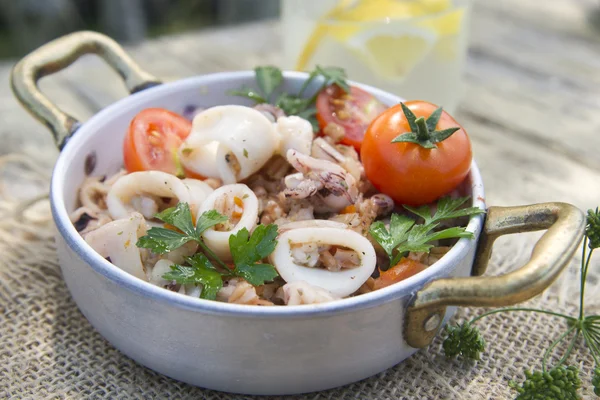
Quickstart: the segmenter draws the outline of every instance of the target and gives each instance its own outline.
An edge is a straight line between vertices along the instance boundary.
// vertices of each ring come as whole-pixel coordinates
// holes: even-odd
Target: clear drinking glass
[[[406,99],[426,100],[442,106],[450,112],[454,111],[463,92],[462,75],[466,58],[469,22],[472,0],[281,0],[281,18],[285,69],[310,71],[316,65],[345,67],[350,79],[369,84],[396,94]]]

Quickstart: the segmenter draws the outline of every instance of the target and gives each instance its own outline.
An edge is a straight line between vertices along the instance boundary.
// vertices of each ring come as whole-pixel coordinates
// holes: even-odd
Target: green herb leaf
[[[270,99],[273,93],[283,82],[283,76],[281,71],[279,68],[272,66],[260,66],[255,68],[255,75],[257,83],[259,87],[263,93],[266,99]]]
[[[376,221],[371,224],[369,231],[371,235],[381,246],[390,257],[392,256],[392,253],[395,247],[393,239],[391,235],[387,229],[382,221]]]
[[[416,208],[404,205],[403,207],[410,212],[424,218],[424,224],[433,224],[444,220],[467,216],[478,215],[486,212],[477,207],[459,208],[471,198],[469,197],[452,198],[447,196],[438,200],[435,212],[433,216],[431,214],[431,210],[429,206],[423,206]]]
[[[416,208],[408,206],[403,206],[408,210],[424,219],[424,224],[415,224],[414,219],[396,214],[392,214],[390,221],[390,227],[389,232],[381,221],[374,222],[370,228],[371,235],[382,247],[390,258],[390,266],[396,265],[407,252],[429,252],[433,246],[432,242],[443,239],[456,238],[473,238],[473,234],[460,227],[454,227],[438,231],[434,231],[439,225],[439,221],[460,216],[481,214],[483,211],[475,207],[459,209],[469,198],[454,199],[444,198],[438,201],[436,212],[432,218],[430,206],[424,206]]]
[[[273,252],[277,243],[276,239],[277,235],[277,226],[273,224],[269,225],[260,225],[256,228],[251,236],[246,228],[242,229],[235,234],[229,237],[229,244],[235,267],[234,273],[242,277],[250,283],[254,285],[262,285],[265,281],[269,281],[278,276],[276,269],[272,265],[259,263],[263,259]]]
[[[310,107],[306,109],[302,111],[301,111],[296,114],[297,116],[308,120],[316,116],[317,111],[315,107]]]
[[[236,96],[245,97],[252,100],[257,104],[269,102],[259,93],[254,89],[247,87],[243,87],[240,89],[227,91],[228,95]]]
[[[468,238],[470,239],[474,238],[474,234],[468,231],[463,227],[452,227],[440,231],[434,232],[428,235],[428,241],[432,241],[445,239],[456,238]]]
[[[395,265],[399,262],[400,258],[408,252],[428,252],[434,245],[427,243],[431,241],[430,237],[433,233],[430,231],[437,226],[421,225],[414,225],[407,234],[406,240],[399,244],[396,249],[397,253],[390,264]]]
[[[195,237],[196,233],[192,219],[192,215],[188,203],[180,203],[175,207],[166,209],[162,212],[155,215],[155,217],[164,222],[174,226],[189,236]]]
[[[377,221],[370,225],[370,233],[375,240],[381,245],[391,259],[393,258],[394,249],[401,243],[406,241],[408,237],[408,233],[415,223],[413,220],[407,217],[396,214],[392,214],[390,222],[390,230],[388,231],[382,221]]]
[[[216,225],[227,221],[228,217],[219,213],[215,210],[209,210],[202,213],[198,219],[196,228],[195,232],[199,237],[203,233],[208,229]]]
[[[328,85],[335,84],[339,86],[346,92],[350,92],[350,87],[346,80],[346,73],[344,69],[337,67],[329,67],[317,66],[310,74],[308,78],[304,83],[297,94],[284,92],[279,94],[273,104],[273,96],[277,90],[283,83],[283,78],[281,70],[273,66],[260,66],[255,68],[255,77],[260,91],[245,87],[238,90],[231,90],[226,93],[232,95],[245,97],[252,100],[256,103],[270,103],[275,105],[284,111],[288,115],[296,115],[307,120],[311,123],[314,132],[318,132],[320,128],[316,119],[316,112],[315,105],[316,99],[320,91]],[[322,84],[318,90],[308,97],[304,96],[306,90],[317,78],[322,78]]]
[[[136,244],[137,247],[149,249],[155,253],[162,254],[172,251],[180,247],[186,243],[194,239],[194,238],[169,229],[157,227],[152,227],[145,236],[139,238]]]
[[[280,108],[288,115],[297,115],[300,113],[305,112],[307,108],[311,103],[310,99],[307,99],[286,93],[282,93],[277,99],[275,105]]]
[[[305,110],[298,112],[296,115],[307,120],[311,123],[313,130],[313,132],[317,132],[321,129],[320,128],[316,115],[317,111],[315,107],[310,107]]]
[[[175,281],[180,284],[198,284],[202,285],[202,289],[200,297],[205,299],[214,300],[217,293],[223,286],[221,274],[216,269],[204,254],[199,253],[191,257],[187,257],[186,260],[191,266],[171,265],[171,271],[164,274],[163,279],[171,281]]]
[[[182,233],[169,229],[158,227],[154,227],[149,230],[146,235],[138,239],[137,246],[143,248],[147,248],[158,254],[163,254],[174,250],[192,240],[198,242],[201,246],[205,246],[202,241],[201,234],[207,229],[219,223],[226,221],[227,217],[220,214],[214,210],[204,212],[198,219],[198,224],[195,228],[188,203],[180,203],[175,207],[169,208],[156,215],[156,218],[179,229]]]
[[[255,286],[259,286],[267,282],[271,281],[278,276],[277,270],[273,265],[267,264],[257,264],[249,265],[245,264],[241,264],[237,266],[236,265],[235,274],[243,278],[251,284]]]
[[[346,73],[344,69],[339,67],[323,67],[317,65],[316,70],[319,74],[325,78],[327,85],[331,84],[335,84],[341,87],[346,93],[350,93],[350,87],[346,81],[347,77]]]
[[[401,215],[396,214],[392,214],[390,221],[390,232],[393,238],[394,238],[393,243],[395,247],[400,243],[406,240],[408,233],[414,225],[415,221],[408,217]]]

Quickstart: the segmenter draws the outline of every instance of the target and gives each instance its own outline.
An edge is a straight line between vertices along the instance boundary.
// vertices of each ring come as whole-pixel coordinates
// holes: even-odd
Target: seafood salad
[[[185,109],[181,114],[158,108],[143,109],[132,119],[123,143],[124,167],[113,176],[87,177],[78,191],[79,207],[70,215],[75,227],[93,249],[117,267],[147,282],[188,296],[224,302],[262,306],[316,304],[378,290],[419,273],[440,259],[458,239],[474,236],[464,228],[469,217],[484,211],[468,205],[469,197],[460,197],[460,185],[468,174],[472,158],[469,138],[463,128],[440,107],[423,101],[410,101],[389,107],[364,90],[348,84],[342,68],[318,66],[298,93],[282,93],[283,74],[276,67],[257,67],[256,71],[257,89],[243,88],[230,93],[252,99],[255,106],[220,105],[204,109]]]

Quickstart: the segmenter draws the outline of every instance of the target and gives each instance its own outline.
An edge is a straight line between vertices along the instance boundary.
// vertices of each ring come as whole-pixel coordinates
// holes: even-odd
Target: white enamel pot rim
[[[70,220],[65,203],[65,185],[66,172],[74,155],[81,151],[91,136],[108,134],[95,129],[103,120],[114,117],[148,102],[150,98],[158,98],[175,93],[191,86],[208,88],[209,93],[211,86],[218,82],[242,78],[250,85],[254,85],[254,71],[218,73],[189,78],[159,85],[128,96],[105,108],[82,125],[64,147],[56,163],[52,176],[50,198],[53,217],[59,232],[73,251],[94,270],[124,288],[173,306],[191,310],[230,316],[253,316],[287,318],[311,316],[318,317],[376,306],[414,292],[433,279],[449,275],[455,264],[453,260],[462,258],[476,244],[475,240],[464,238],[459,240],[446,255],[433,265],[420,273],[391,286],[366,294],[322,304],[278,307],[267,307],[231,304],[194,298],[160,288],[135,277],[116,267],[93,250],[78,233]],[[473,161],[468,179],[471,183],[472,205],[485,210],[483,184],[475,162]],[[367,85],[351,82],[377,97],[388,105],[395,104],[403,100],[397,96]],[[300,72],[284,72],[284,80],[302,82],[307,79],[308,74]],[[467,230],[480,233],[483,221],[482,215],[470,219]]]

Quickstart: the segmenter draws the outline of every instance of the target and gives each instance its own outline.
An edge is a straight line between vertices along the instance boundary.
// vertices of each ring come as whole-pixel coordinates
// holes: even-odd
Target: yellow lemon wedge
[[[389,81],[400,82],[423,60],[435,45],[437,38],[437,34],[430,30],[408,25],[396,25],[390,24],[377,27],[367,31],[361,32],[349,39],[345,45],[353,49],[358,58],[364,63],[369,66],[372,72]]]
[[[340,0],[333,8],[320,19],[297,59],[296,70],[306,70],[319,47],[328,37],[351,50],[360,61],[369,65],[370,69],[386,78],[397,80],[403,79],[433,47],[438,36],[454,34],[460,27],[460,15],[455,12],[443,14],[444,10],[450,10],[452,5],[451,0]],[[427,18],[440,13],[441,17]]]

